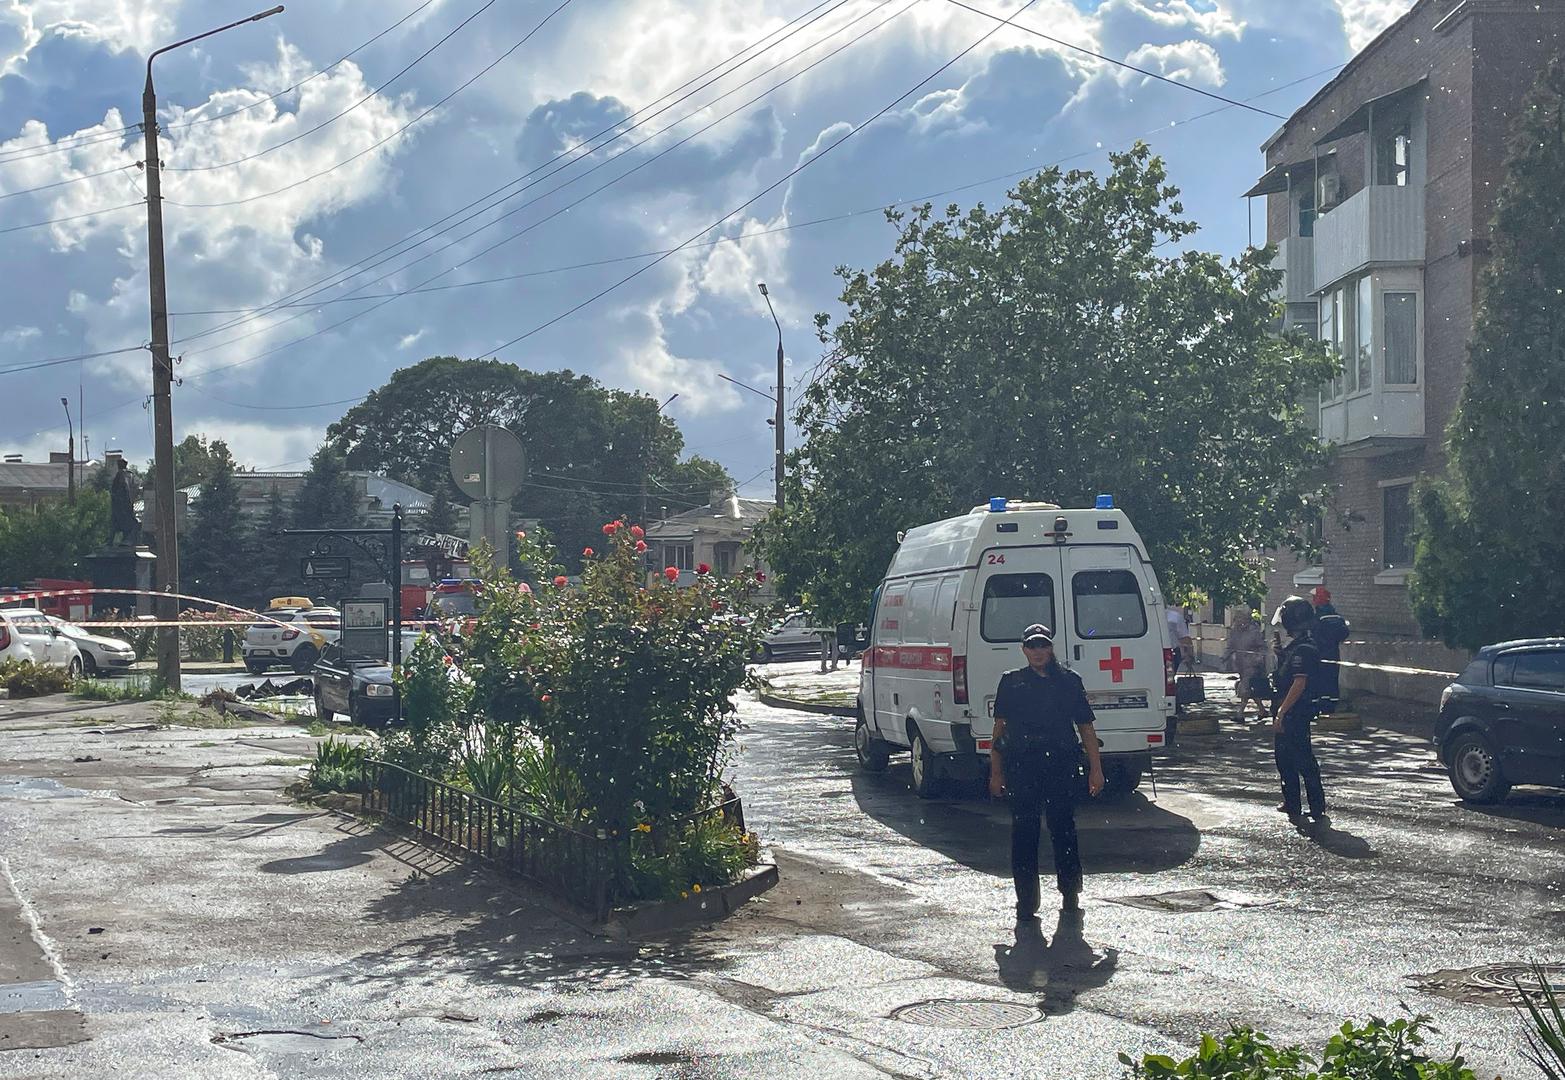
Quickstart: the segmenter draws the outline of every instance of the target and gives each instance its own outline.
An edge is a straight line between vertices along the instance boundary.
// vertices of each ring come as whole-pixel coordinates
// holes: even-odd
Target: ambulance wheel
[[[1104,767],[1104,787],[1100,794],[1101,798],[1108,801],[1120,801],[1130,796],[1139,786],[1143,777],[1143,770],[1140,766],[1123,764],[1111,764]]]
[[[914,793],[921,799],[935,798],[939,793],[939,778],[937,757],[924,740],[921,733],[916,730],[916,725],[912,725],[914,729],[911,734],[911,774],[910,785]]]
[[[888,743],[872,734],[862,714],[856,721],[854,735],[855,749],[860,767],[866,772],[877,773],[884,772],[888,766],[890,747]]]

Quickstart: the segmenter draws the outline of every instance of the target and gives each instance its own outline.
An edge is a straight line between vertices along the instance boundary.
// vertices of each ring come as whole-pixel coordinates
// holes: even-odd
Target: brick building
[[[1444,433],[1461,391],[1477,286],[1484,262],[1509,125],[1543,65],[1565,47],[1565,0],[1419,0],[1407,14],[1380,34],[1264,144],[1266,171],[1245,195],[1265,198],[1266,240],[1278,246],[1286,324],[1333,343],[1344,358],[1343,371],[1309,403],[1323,441],[1336,444],[1329,505],[1320,524],[1325,551],[1319,566],[1300,565],[1286,552],[1278,553],[1268,580],[1268,603],[1324,583],[1354,626],[1354,637],[1391,646],[1380,655],[1431,659],[1412,644],[1420,635],[1406,595],[1411,558],[1409,493],[1416,478],[1444,469]]]

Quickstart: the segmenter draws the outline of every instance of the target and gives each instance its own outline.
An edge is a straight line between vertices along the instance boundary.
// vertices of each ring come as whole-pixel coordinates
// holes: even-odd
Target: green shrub
[[[682,826],[671,834],[640,827],[632,831],[630,893],[636,899],[663,900],[699,892],[705,888],[721,887],[734,883],[758,859],[759,843],[754,833],[747,833],[716,815],[709,815]]]
[[[64,668],[39,665],[33,662],[8,659],[0,663],[0,685],[8,689],[12,697],[21,698],[61,693],[71,688],[72,680],[70,673]]]
[[[308,771],[308,781],[317,790],[355,793],[363,790],[363,773],[362,768],[365,755],[363,747],[328,736],[317,748],[316,756]]]
[[[1219,1080],[1478,1080],[1455,1048],[1449,1057],[1433,1057],[1426,1053],[1424,1032],[1435,1032],[1428,1017],[1422,1015],[1390,1022],[1373,1017],[1361,1027],[1346,1022],[1328,1042],[1318,1064],[1299,1047],[1277,1048],[1264,1034],[1247,1027],[1236,1027],[1222,1038],[1204,1034],[1199,1048],[1193,1056],[1178,1061],[1165,1055],[1146,1055],[1139,1062],[1122,1053],[1118,1058],[1135,1078],[1198,1078]]]
[[[1546,971],[1540,965],[1534,965],[1534,975],[1542,990],[1543,1003],[1539,1003],[1517,983],[1525,1012],[1532,1029],[1527,1033],[1528,1055],[1546,1080],[1565,1080],[1565,1011]]]

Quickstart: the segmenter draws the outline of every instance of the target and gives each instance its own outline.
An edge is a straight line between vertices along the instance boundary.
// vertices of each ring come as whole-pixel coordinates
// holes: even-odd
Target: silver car
[[[48,616],[49,622],[76,645],[80,653],[84,672],[88,676],[99,674],[126,674],[138,658],[132,645],[120,639],[96,634],[87,629],[54,616]]]

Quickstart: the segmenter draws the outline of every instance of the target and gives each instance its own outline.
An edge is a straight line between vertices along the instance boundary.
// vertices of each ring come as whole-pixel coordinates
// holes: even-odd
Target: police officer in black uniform
[[[1279,606],[1272,621],[1290,635],[1291,641],[1280,655],[1274,690],[1280,699],[1274,708],[1275,758],[1281,781],[1283,804],[1279,807],[1296,827],[1306,825],[1300,798],[1301,778],[1310,809],[1310,817],[1317,826],[1327,822],[1325,797],[1320,770],[1311,742],[1311,724],[1320,709],[1322,667],[1320,651],[1311,634],[1315,621],[1315,610],[1309,600],[1292,595]]]
[[[1008,791],[1013,816],[1012,863],[1018,922],[1034,918],[1040,903],[1039,853],[1042,820],[1046,818],[1052,842],[1057,882],[1064,912],[1078,912],[1082,873],[1073,806],[1080,790],[1083,753],[1087,762],[1087,791],[1095,797],[1102,789],[1104,781],[1092,711],[1079,676],[1061,667],[1055,657],[1050,629],[1035,623],[1024,630],[1022,644],[1028,666],[1002,675],[995,699],[993,740],[990,761],[990,793],[997,800]]]

